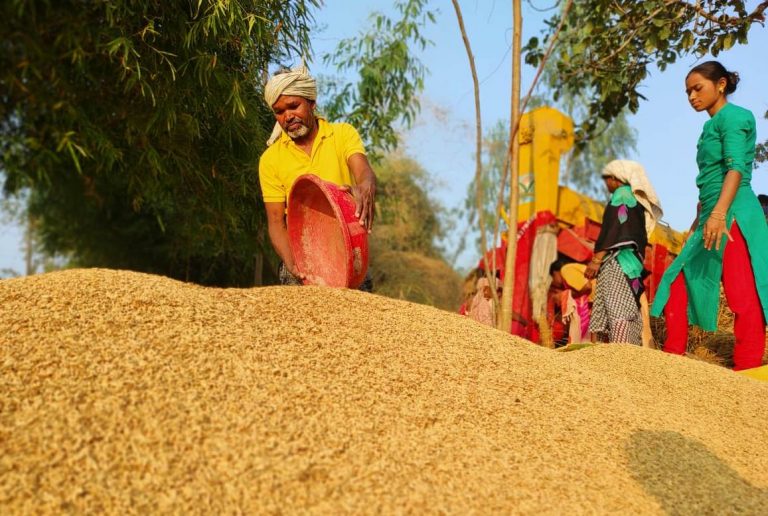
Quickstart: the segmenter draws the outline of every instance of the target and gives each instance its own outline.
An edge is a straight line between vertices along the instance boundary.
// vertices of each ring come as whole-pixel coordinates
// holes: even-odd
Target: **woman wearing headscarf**
[[[495,328],[495,312],[492,300],[492,293],[489,281],[486,277],[482,277],[477,280],[477,291],[470,304],[469,310],[467,315],[472,319]]]
[[[643,265],[645,250],[648,238],[662,212],[657,196],[646,175],[644,168],[638,162],[626,160],[613,160],[603,169],[602,175],[611,197],[604,210],[601,230],[595,245],[595,252],[584,274],[587,279],[596,278],[595,296],[589,326],[590,331],[602,340],[642,345],[643,340],[643,319],[641,309],[641,297],[644,292],[643,278],[646,274]]]

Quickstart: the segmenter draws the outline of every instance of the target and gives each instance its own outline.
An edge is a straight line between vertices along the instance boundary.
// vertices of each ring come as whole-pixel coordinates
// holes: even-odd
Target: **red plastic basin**
[[[289,243],[298,270],[306,276],[304,283],[337,287],[357,288],[364,280],[368,266],[368,245],[367,232],[355,216],[355,203],[351,194],[342,190],[336,185],[323,180],[312,174],[301,175],[294,183],[289,194],[287,220]]]

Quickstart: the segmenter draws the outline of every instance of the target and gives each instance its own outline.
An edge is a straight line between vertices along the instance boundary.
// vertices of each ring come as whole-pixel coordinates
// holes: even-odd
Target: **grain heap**
[[[0,282],[0,507],[5,512],[236,512],[520,512],[759,513],[768,505],[768,427],[764,420],[768,386],[709,364],[624,345],[605,345],[567,353],[548,351],[444,311],[352,291],[315,288],[210,289],[143,274],[102,270],[73,270]]]

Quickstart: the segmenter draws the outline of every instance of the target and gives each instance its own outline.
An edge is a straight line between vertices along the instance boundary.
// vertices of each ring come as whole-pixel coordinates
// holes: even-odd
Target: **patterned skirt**
[[[597,335],[603,340],[614,343],[618,342],[642,345],[642,317],[636,294],[632,290],[629,280],[614,257],[610,257],[601,266],[597,276],[595,294],[589,326],[589,330]]]

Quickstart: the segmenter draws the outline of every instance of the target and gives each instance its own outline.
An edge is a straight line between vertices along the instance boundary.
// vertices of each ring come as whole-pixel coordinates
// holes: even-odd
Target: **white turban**
[[[656,221],[662,217],[663,211],[655,191],[652,186],[648,178],[644,169],[640,163],[629,160],[613,160],[605,166],[602,172],[602,176],[611,176],[629,185],[634,195],[645,210],[646,230],[649,238],[656,224]]]
[[[317,91],[316,80],[309,75],[307,67],[303,65],[295,69],[272,76],[265,86],[264,97],[266,102],[271,109],[273,105],[281,95],[296,96],[302,97],[310,100],[315,101],[317,97]],[[268,146],[274,143],[279,138],[282,131],[277,122],[267,142]]]

